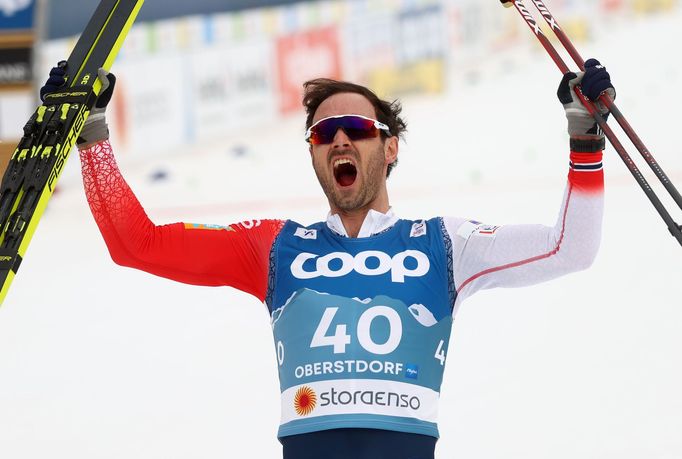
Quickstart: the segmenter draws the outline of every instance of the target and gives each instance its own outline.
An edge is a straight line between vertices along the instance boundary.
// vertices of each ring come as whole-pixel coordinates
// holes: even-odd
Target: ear
[[[385,140],[384,146],[385,160],[387,165],[391,164],[397,160],[399,149],[399,140],[397,136],[393,136]]]

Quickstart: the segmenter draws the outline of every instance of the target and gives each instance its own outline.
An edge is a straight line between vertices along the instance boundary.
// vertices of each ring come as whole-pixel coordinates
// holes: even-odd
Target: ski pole
[[[606,122],[595,105],[584,96],[579,86],[577,84],[574,90],[578,98],[598,124],[654,207],[666,224],[670,232],[682,246],[682,227],[676,223],[653,190],[639,169],[616,136],[614,132]],[[506,7],[514,6],[559,69],[564,74],[571,71],[564,61],[521,0],[499,0]],[[556,24],[552,16],[550,25]]]
[[[618,108],[613,100],[608,94],[604,93],[599,99],[609,110],[633,144],[637,149],[660,181],[680,208],[682,210],[682,197],[671,181],[664,172],[622,113]],[[555,18],[542,0],[531,0],[571,57],[583,72],[585,68],[583,59],[567,35],[559,25]]]

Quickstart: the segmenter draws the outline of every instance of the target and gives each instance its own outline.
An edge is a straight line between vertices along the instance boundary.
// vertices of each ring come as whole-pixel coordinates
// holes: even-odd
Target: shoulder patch
[[[468,240],[473,234],[478,235],[486,237],[495,237],[496,233],[500,226],[482,224],[481,222],[473,221],[467,221],[461,224],[457,230],[456,234],[466,240]]]
[[[496,232],[500,227],[501,226],[486,225],[482,225],[477,228],[477,232],[478,234],[483,236],[494,237]]]
[[[207,224],[201,224],[185,223],[184,225],[185,229],[190,230],[219,230],[234,231],[233,227],[228,226],[224,226]]]
[[[295,232],[294,235],[302,239],[308,239],[313,240],[317,239],[317,230],[315,229],[309,229],[301,227],[298,227]]]
[[[423,221],[415,222],[412,226],[410,234],[410,237],[420,237],[426,235],[427,231],[427,228],[426,221],[422,220]]]

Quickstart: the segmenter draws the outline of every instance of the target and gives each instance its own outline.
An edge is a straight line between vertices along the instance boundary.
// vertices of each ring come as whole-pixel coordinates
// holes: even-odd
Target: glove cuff
[[[570,150],[574,152],[583,153],[589,153],[596,152],[604,150],[605,146],[605,139],[602,135],[601,137],[587,138],[570,137]]]
[[[93,109],[87,119],[77,140],[77,146],[80,148],[109,139],[109,131],[105,116],[105,112],[104,107],[100,109]]]

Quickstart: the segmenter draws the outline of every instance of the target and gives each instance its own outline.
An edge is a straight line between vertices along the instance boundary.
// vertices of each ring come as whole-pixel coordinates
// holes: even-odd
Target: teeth
[[[334,163],[333,165],[335,168],[343,164],[352,164],[352,161],[348,160],[350,159],[343,158],[341,159],[337,159]]]

